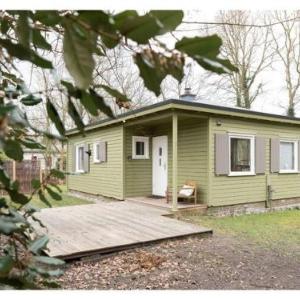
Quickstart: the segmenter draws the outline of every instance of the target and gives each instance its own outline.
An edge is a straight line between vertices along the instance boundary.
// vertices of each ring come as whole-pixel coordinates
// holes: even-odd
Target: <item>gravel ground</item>
[[[285,256],[272,250],[259,248],[258,245],[241,243],[235,238],[222,235],[215,235],[207,238],[191,238],[169,241],[133,250],[124,251],[113,255],[98,257],[91,261],[69,263],[65,273],[60,280],[62,287],[66,289],[300,289],[300,261],[293,256]]]

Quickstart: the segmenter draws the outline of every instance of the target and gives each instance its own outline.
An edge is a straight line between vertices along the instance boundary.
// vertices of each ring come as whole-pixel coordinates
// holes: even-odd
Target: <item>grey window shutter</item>
[[[229,173],[229,138],[227,134],[215,134],[215,174],[218,175],[228,175]]]
[[[72,167],[71,169],[73,173],[76,172],[76,147],[74,144],[72,147]]]
[[[271,173],[274,173],[279,172],[280,151],[280,142],[278,138],[272,138],[271,141],[271,146],[270,169]]]
[[[100,141],[99,145],[100,151],[100,162],[106,162],[107,160],[107,142],[103,141]]]
[[[255,140],[255,170],[256,174],[263,174],[265,173],[265,169],[266,159],[265,160],[266,139],[263,137],[259,137],[258,135]]]
[[[88,153],[87,153],[89,150],[89,146],[90,145],[86,144],[84,146],[84,172],[89,172],[89,167],[90,157]]]

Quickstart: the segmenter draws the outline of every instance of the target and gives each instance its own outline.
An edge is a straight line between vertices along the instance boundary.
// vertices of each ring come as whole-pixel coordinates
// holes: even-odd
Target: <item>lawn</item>
[[[240,241],[247,240],[248,242],[256,244],[260,246],[277,250],[286,254],[296,254],[300,256],[300,210],[288,210],[259,214],[255,214],[231,217],[214,217],[189,215],[186,218],[195,223],[212,228],[215,233],[223,235],[231,235],[237,237]]]
[[[53,200],[49,195],[48,197],[46,192],[45,194],[47,199],[50,203],[52,207],[72,206],[75,205],[81,205],[93,203],[94,202],[90,201],[72,196],[68,195],[66,186],[60,186],[60,187],[62,191],[62,200]],[[47,208],[48,206],[40,200],[38,196],[34,196],[31,202],[29,203],[34,206],[40,208]]]
[[[74,206],[72,205],[81,205],[93,203],[94,202],[90,201],[72,196],[68,195],[66,186],[62,185],[63,186],[59,186],[62,191],[62,200],[53,200],[45,191],[45,194],[46,198],[51,205],[51,207]],[[38,208],[48,208],[48,206],[40,200],[38,196],[35,195],[31,201],[30,204]]]

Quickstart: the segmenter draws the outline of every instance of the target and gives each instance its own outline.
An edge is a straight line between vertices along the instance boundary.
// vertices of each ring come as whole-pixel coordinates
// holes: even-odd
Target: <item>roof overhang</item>
[[[245,118],[253,120],[265,121],[289,124],[292,125],[300,125],[300,118],[294,118],[286,116],[279,115],[266,113],[250,110],[215,105],[198,102],[185,101],[176,99],[171,99],[148,106],[122,114],[113,119],[105,119],[86,126],[85,131],[93,130],[99,128],[117,124],[120,123],[125,123],[132,119],[139,118],[137,117],[145,116],[160,112],[164,112],[168,110],[179,110],[187,112],[200,112],[212,115],[230,116],[234,117]],[[78,129],[74,129],[70,130],[65,135],[70,136],[79,133]]]

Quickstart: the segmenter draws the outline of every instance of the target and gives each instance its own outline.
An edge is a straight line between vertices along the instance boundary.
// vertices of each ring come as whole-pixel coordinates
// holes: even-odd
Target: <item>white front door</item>
[[[166,191],[167,187],[168,177],[168,168],[167,164],[168,160],[168,137],[166,136],[153,137],[152,142],[152,194],[158,196],[165,196]]]

